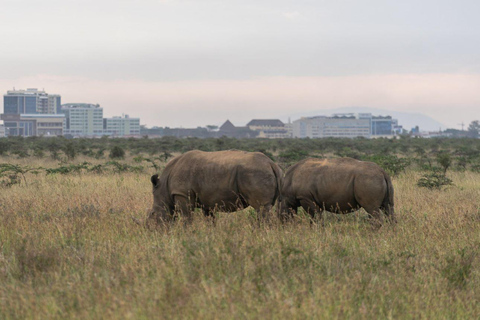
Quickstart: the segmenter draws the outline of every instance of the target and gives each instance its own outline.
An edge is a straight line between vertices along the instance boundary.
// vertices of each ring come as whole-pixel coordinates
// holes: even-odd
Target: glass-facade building
[[[40,91],[36,89],[27,89],[25,90],[16,90],[8,91],[4,96],[4,114],[58,114],[61,109],[61,96],[56,94],[49,94],[44,91]]]
[[[398,125],[398,120],[391,117],[393,116],[374,116],[370,113],[361,113],[357,116],[362,119],[367,119],[370,121],[371,131],[371,135],[375,137],[376,136],[392,136],[395,132],[394,127]]]
[[[4,98],[4,114],[37,114],[37,97],[35,96],[5,95]]]
[[[381,116],[375,117],[376,116],[372,117],[372,135],[378,135],[385,136],[392,135],[393,133],[394,126],[398,125],[397,124],[397,121],[390,116],[381,117],[383,116]]]
[[[40,135],[37,131],[37,124],[55,129],[47,132],[52,132],[56,135],[59,134],[58,128],[58,121],[63,121],[63,115],[59,117],[54,117],[58,112],[58,106],[61,106],[61,95],[50,95],[44,91],[33,88],[24,90],[15,90],[8,91],[4,96],[4,104],[3,113],[0,117],[4,120],[5,132],[6,135],[17,136],[31,136]],[[40,115],[48,115],[45,117],[40,117]],[[61,128],[63,131],[63,123]]]

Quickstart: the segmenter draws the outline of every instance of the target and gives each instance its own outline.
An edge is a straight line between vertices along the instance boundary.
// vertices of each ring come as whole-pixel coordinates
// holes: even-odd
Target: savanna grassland
[[[215,225],[198,215],[191,225],[176,224],[167,229],[148,230],[134,223],[131,217],[142,220],[152,203],[150,175],[159,172],[171,156],[199,146],[190,141],[172,140],[157,153],[141,153],[118,142],[95,141],[97,147],[78,148],[82,142],[46,141],[13,141],[0,157],[4,169],[0,189],[0,319],[102,319],[115,318],[138,319],[165,318],[257,318],[452,319],[472,319],[480,317],[480,175],[476,170],[479,148],[476,141],[417,142],[357,141],[359,146],[369,144],[365,149],[355,148],[355,140],[338,140],[339,149],[307,148],[312,141],[299,141],[300,147],[289,141],[279,142],[262,141],[260,146],[251,146],[251,141],[239,141],[237,148],[261,149],[285,166],[299,158],[310,155],[339,156],[347,152],[374,159],[380,153],[383,163],[392,170],[398,224],[373,228],[363,210],[347,215],[326,214],[324,225],[311,222],[302,215],[295,222],[282,225],[276,221],[257,224],[253,210],[219,215]],[[430,173],[443,174],[454,184],[427,188],[416,184]],[[109,156],[117,142],[127,152],[112,162]],[[198,141],[218,149],[220,141]],[[231,148],[235,141],[225,140],[220,148]]]

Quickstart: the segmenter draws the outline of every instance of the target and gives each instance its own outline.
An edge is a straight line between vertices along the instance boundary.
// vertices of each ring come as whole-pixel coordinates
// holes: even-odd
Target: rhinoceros
[[[290,167],[285,175],[282,191],[282,211],[281,218],[286,219],[291,218],[301,205],[312,217],[318,212],[320,216],[323,210],[335,213],[346,213],[355,211],[362,207],[366,210],[370,217],[374,217],[380,224],[382,220],[382,210],[394,222],[394,191],[390,177],[381,167],[374,163],[348,158],[324,159],[308,158]]]
[[[150,178],[153,185],[153,207],[146,221],[166,222],[170,221],[178,215],[185,217],[187,221],[191,219],[193,208],[201,208],[206,216],[213,215],[216,210],[224,212],[232,212],[251,205],[261,216],[265,216],[280,195],[283,173],[279,166],[262,153],[258,152],[248,152],[233,150],[228,151],[208,152],[194,150],[181,155],[171,160],[166,166],[160,177],[156,174]]]

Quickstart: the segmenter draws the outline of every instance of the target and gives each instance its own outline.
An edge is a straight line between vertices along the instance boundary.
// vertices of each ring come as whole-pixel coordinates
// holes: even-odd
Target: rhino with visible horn
[[[208,152],[194,150],[181,155],[171,160],[166,166],[160,177],[156,174],[150,178],[153,185],[153,207],[147,218],[147,221],[166,222],[173,220],[177,213],[188,221],[191,219],[194,208],[200,208],[206,216],[213,215],[215,211],[232,212],[250,206],[257,210],[259,215],[264,216],[268,213],[280,195],[283,176],[282,169],[264,154],[257,152],[248,152],[233,150],[228,151]]]
[[[380,224],[382,220],[382,211],[389,217],[391,221],[395,221],[394,210],[394,191],[391,180],[387,173],[375,163],[356,160],[351,158],[321,159],[309,158],[301,161],[290,167],[286,172],[282,192],[283,201],[280,215],[281,219],[290,219],[300,206],[313,217],[316,213],[321,214],[324,210],[336,213],[346,213],[355,211],[362,207],[366,210],[370,217],[374,217]]]

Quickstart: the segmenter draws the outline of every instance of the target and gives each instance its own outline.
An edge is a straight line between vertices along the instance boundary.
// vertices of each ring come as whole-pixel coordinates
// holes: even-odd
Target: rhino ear
[[[151,180],[152,183],[155,188],[158,187],[159,181],[159,179],[158,174],[154,174],[156,175],[152,175]]]

